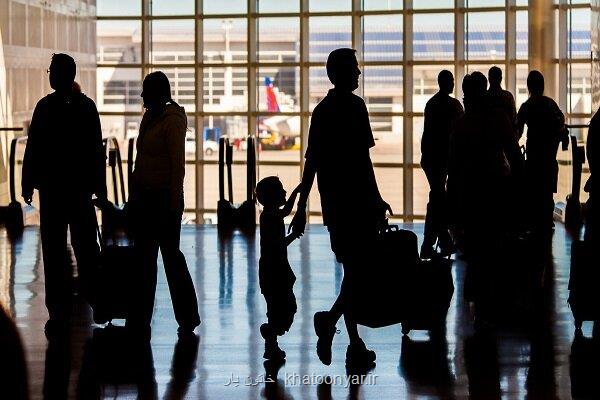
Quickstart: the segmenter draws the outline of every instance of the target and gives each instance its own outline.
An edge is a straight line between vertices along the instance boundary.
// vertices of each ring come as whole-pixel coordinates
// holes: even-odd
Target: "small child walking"
[[[294,190],[286,202],[286,193],[280,180],[275,176],[270,176],[259,181],[256,187],[257,200],[264,207],[260,217],[260,241],[261,253],[259,263],[259,281],[261,292],[265,298],[267,305],[267,323],[261,324],[260,331],[265,341],[264,359],[281,360],[285,358],[286,354],[278,345],[277,336],[281,336],[290,329],[297,307],[293,287],[296,278],[290,266],[287,256],[287,246],[300,235],[293,234],[286,236],[284,218],[290,214],[301,186]]]

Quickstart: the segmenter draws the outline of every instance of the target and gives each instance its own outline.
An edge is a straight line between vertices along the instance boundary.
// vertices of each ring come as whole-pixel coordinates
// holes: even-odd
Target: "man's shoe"
[[[375,362],[376,358],[376,354],[374,351],[367,349],[365,344],[362,342],[358,344],[352,344],[347,347],[346,358],[346,367],[371,367]]]
[[[317,354],[321,362],[326,365],[330,365],[332,356],[331,349],[333,338],[336,332],[335,324],[332,323],[328,311],[321,311],[314,314],[314,324],[315,332],[318,338],[317,341]]]

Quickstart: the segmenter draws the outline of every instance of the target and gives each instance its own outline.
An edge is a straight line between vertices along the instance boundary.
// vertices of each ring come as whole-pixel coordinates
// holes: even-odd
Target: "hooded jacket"
[[[185,172],[185,139],[187,127],[187,119],[184,108],[171,101],[158,115],[154,115],[150,112],[146,111],[141,122],[137,145],[137,154],[133,176],[133,190],[135,194],[141,191],[159,192],[168,191],[171,209],[178,210],[182,205],[184,176]]]

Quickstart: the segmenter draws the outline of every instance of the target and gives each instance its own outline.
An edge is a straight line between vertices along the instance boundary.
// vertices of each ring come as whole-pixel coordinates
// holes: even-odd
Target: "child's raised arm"
[[[291,212],[295,203],[297,197],[300,192],[301,188],[301,185],[298,185],[292,192],[289,197],[284,206],[281,210],[282,217],[287,217]]]

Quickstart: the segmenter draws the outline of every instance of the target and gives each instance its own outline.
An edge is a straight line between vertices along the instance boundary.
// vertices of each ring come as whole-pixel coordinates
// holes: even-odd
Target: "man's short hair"
[[[330,53],[327,59],[326,65],[327,75],[332,84],[335,84],[336,78],[340,71],[347,69],[349,65],[350,65],[356,61],[356,50],[349,48],[338,48]]]
[[[488,73],[488,77],[490,84],[498,84],[502,82],[502,71],[499,67],[495,66],[493,66],[489,69]]]
[[[438,86],[441,88],[454,82],[454,77],[451,71],[445,69],[440,71],[437,78]]]

